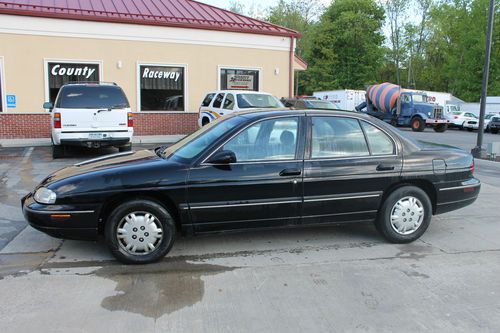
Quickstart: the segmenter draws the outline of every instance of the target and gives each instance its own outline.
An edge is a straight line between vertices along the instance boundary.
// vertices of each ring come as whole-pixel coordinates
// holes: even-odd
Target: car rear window
[[[237,94],[237,99],[239,108],[243,109],[248,108],[279,108],[284,106],[278,99],[271,95],[263,94]]]
[[[210,103],[215,95],[215,93],[209,93],[204,99],[201,106],[206,107],[210,105]]]
[[[129,103],[123,91],[120,87],[116,86],[90,85],[70,85],[62,87],[57,98],[56,107],[68,109],[99,109],[122,108],[129,108]]]

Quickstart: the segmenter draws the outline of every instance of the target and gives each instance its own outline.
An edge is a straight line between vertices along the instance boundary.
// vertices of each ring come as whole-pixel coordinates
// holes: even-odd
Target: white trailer
[[[428,98],[428,102],[442,106],[446,114],[448,114],[451,112],[456,111],[460,111],[460,106],[456,103],[454,102],[454,98],[452,94],[450,93],[430,91],[418,90],[418,91],[426,94]]]
[[[323,100],[327,100],[331,102],[336,104],[340,109],[354,111],[356,106],[365,101],[366,90],[359,90],[346,89],[342,90],[324,91],[314,92],[313,96],[317,97]]]

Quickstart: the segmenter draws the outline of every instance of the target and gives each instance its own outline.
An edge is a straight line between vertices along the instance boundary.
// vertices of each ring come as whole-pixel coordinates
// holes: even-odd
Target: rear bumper
[[[100,140],[78,139],[61,139],[60,142],[61,145],[73,146],[94,147],[122,146],[127,144],[130,142],[130,138],[109,138]]]
[[[100,146],[125,144],[129,142],[133,135],[133,127],[118,130],[109,128],[97,129],[84,129],[72,131],[65,129],[66,130],[56,129],[52,129],[52,140],[55,145],[65,144],[70,145],[79,145],[88,146],[86,142],[99,143]],[[95,134],[97,133],[101,133],[103,137],[102,139],[89,138],[90,134]]]
[[[479,180],[475,178],[468,179],[470,180],[463,181],[458,184],[450,184],[437,188],[437,198],[435,214],[440,214],[455,210],[472,204],[477,198],[480,192],[481,184]]]
[[[83,240],[95,240],[98,236],[98,219],[99,213],[97,205],[87,205],[78,210],[77,207],[66,205],[43,205],[35,202],[31,193],[21,199],[22,209],[24,217],[32,227],[53,237],[66,239]]]

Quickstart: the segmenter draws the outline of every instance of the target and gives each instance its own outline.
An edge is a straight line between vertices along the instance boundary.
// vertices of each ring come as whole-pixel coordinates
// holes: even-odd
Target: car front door
[[[370,122],[353,117],[333,116],[309,116],[309,143],[304,164],[304,186],[303,223],[335,222],[371,219],[375,217],[385,189],[400,179],[402,160],[396,141],[382,129]]]
[[[305,118],[297,116],[280,116],[274,118],[257,121],[251,124],[216,149],[200,163],[191,168],[188,179],[188,198],[191,221],[195,231],[204,231],[275,226],[299,223],[302,200],[302,187],[304,136],[303,131]],[[223,150],[235,152],[236,163],[222,164],[210,163],[210,157]]]

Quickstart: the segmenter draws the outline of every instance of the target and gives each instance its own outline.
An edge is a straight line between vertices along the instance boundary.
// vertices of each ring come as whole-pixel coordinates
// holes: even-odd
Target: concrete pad
[[[6,246],[0,251],[0,254],[25,253],[47,252],[56,250],[62,242],[62,240],[51,237],[29,226],[22,231]]]

